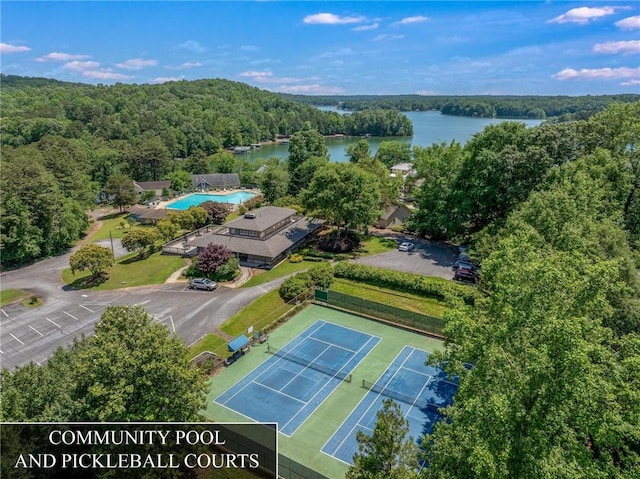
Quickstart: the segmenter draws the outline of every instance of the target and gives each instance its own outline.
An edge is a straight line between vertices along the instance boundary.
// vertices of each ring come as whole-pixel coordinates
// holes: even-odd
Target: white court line
[[[30,325],[28,325],[28,327],[37,333],[41,336],[45,336],[42,333]]]
[[[48,318],[45,318],[45,319],[53,324],[59,329],[60,329],[61,331],[62,327],[52,320]]]
[[[11,337],[12,337],[21,344],[24,345],[24,343],[13,334],[11,333],[9,333]]]
[[[174,322],[171,315],[169,315],[170,320],[171,322],[172,328],[174,333],[176,333],[176,330]]]
[[[94,313],[96,312],[87,307],[83,305],[78,305],[81,307],[87,310],[92,313]]]
[[[77,321],[79,320],[78,318],[69,313],[65,311],[62,312],[67,315]]]
[[[0,312],[1,312],[7,317],[9,317],[8,314],[4,311],[5,310],[0,308]]]
[[[360,424],[360,420],[366,415],[380,396],[382,393],[378,393],[374,399],[370,403],[367,408],[358,418],[355,424],[343,438],[337,447],[335,447],[331,456],[338,459],[335,455],[348,439],[354,436],[354,432],[357,427],[361,426],[368,429],[366,425]],[[343,426],[351,417],[351,416],[369,396],[369,392],[366,392],[350,414],[345,418],[336,431],[341,430]],[[375,384],[377,384],[383,378],[385,374],[403,353],[408,346],[404,346],[398,353],[382,374],[377,378]],[[402,362],[402,363],[396,370],[391,377],[386,380],[384,385],[385,389],[386,387],[410,357],[411,353],[409,353]],[[325,448],[327,444],[333,437],[332,435],[322,447],[321,450]]]

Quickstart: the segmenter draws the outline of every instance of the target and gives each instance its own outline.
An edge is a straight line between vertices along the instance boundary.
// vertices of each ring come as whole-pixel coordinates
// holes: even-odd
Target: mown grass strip
[[[241,334],[247,334],[248,327],[253,326],[255,331],[261,330],[267,325],[295,307],[295,305],[286,304],[279,295],[277,289],[266,294],[255,300],[233,316],[222,325],[219,329],[232,336],[237,336]]]
[[[69,268],[63,271],[62,278],[65,283],[79,289],[89,288],[96,290],[110,290],[128,287],[158,284],[164,283],[171,274],[187,264],[187,260],[181,257],[172,255],[162,255],[161,252],[157,252],[142,260],[137,260],[137,253],[133,253],[122,258],[109,269],[107,279],[103,282],[94,286],[87,285],[87,281],[90,277],[89,273],[84,271],[73,274]]]
[[[373,286],[366,285],[355,281],[343,279],[336,279],[329,289],[342,293],[381,303],[388,305],[438,318],[442,318],[445,312],[449,309],[445,303],[434,298],[428,298],[414,294],[399,292],[394,290]]]
[[[17,302],[29,297],[32,293],[18,289],[8,289],[0,291],[0,307]]]
[[[199,354],[205,351],[213,352],[221,356],[223,351],[218,351],[218,349],[222,349],[228,341],[220,336],[213,333],[209,333],[194,345],[188,348],[188,355],[189,359],[193,359]]]
[[[292,273],[298,272],[307,269],[314,264],[314,262],[304,261],[297,263],[292,263],[288,261],[284,261],[271,270],[260,273],[252,278],[241,287],[250,287],[260,285],[282,277]]]

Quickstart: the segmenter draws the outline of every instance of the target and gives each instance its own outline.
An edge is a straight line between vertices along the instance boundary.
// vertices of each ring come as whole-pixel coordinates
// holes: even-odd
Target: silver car
[[[206,278],[195,278],[190,280],[189,284],[189,288],[195,289],[199,289],[211,291],[215,290],[217,287],[217,283],[213,281]]]
[[[398,250],[400,251],[404,251],[408,252],[413,250],[414,248],[414,244],[409,242],[404,242],[400,244]]]

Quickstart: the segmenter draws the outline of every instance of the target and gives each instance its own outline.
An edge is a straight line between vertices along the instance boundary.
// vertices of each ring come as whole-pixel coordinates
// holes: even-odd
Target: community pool
[[[168,204],[165,208],[180,210],[185,210],[192,206],[197,206],[207,201],[211,201],[221,203],[234,204],[239,205],[257,195],[255,193],[244,191],[239,191],[234,193],[224,194],[216,194],[198,193],[192,194]]]

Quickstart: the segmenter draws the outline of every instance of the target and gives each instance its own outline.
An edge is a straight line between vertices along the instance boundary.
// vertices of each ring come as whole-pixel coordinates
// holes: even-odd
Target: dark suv
[[[454,280],[465,282],[469,282],[474,283],[477,281],[477,275],[474,270],[462,268],[458,268],[454,274]]]

